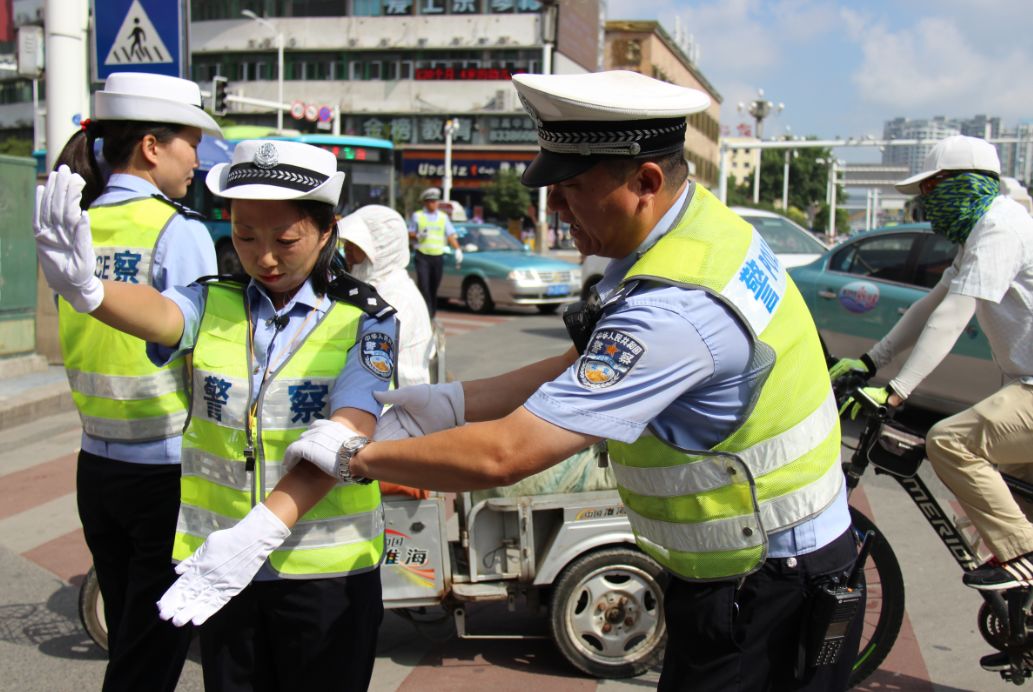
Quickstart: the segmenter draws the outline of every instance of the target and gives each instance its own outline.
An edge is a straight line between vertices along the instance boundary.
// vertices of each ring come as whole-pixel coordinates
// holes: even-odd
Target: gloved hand
[[[834,381],[839,378],[849,373],[854,371],[869,375],[874,375],[874,369],[869,367],[864,359],[843,358],[836,361],[829,369],[829,373],[830,379]]]
[[[96,260],[92,244],[88,214],[82,211],[80,204],[85,181],[78,174],[74,174],[63,164],[57,171],[50,173],[46,185],[37,187],[34,223],[34,230],[40,266],[49,286],[72,305],[75,310],[82,313],[92,312],[102,303],[104,294],[103,283],[94,275]]]
[[[880,406],[887,405],[891,392],[884,387],[866,387],[859,390],[862,394]],[[855,420],[863,405],[857,401],[854,394],[847,398],[839,410],[839,415],[842,416],[848,408],[852,406],[850,413],[850,419]]]
[[[232,528],[213,532],[193,555],[176,566],[176,572],[181,575],[157,603],[161,619],[171,620],[176,627],[190,622],[199,626],[249,584],[270,553],[281,545],[291,533],[278,517],[263,504],[258,504],[239,522]]]
[[[314,422],[300,437],[289,445],[285,451],[283,463],[287,472],[303,459],[307,460],[325,473],[335,478],[339,478],[337,457],[338,451],[344,442],[360,434],[341,422],[325,419],[319,419]]]
[[[393,405],[380,418],[374,436],[375,440],[401,439],[420,436],[463,425],[465,421],[465,398],[461,381],[444,384],[424,384],[408,386],[393,390],[374,392],[374,396],[380,403]]]
[[[458,268],[461,266],[463,259],[463,252],[461,248],[455,248],[454,253],[455,266]]]

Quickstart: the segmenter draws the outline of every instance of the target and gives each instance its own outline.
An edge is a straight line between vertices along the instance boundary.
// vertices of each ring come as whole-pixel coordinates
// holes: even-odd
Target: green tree
[[[521,183],[519,174],[513,169],[499,171],[491,183],[484,187],[484,203],[487,210],[491,215],[509,220],[520,219],[527,214],[531,202],[529,190]]]
[[[790,209],[806,210],[825,203],[830,161],[832,157],[831,149],[822,147],[807,147],[790,151],[788,200]],[[740,186],[729,188],[729,204],[741,204],[746,206],[773,209],[776,201],[781,202],[784,176],[785,149],[764,149],[762,153],[759,197],[760,204],[752,203],[753,180],[752,176]],[[844,199],[842,186],[837,186],[837,198]]]
[[[829,205],[823,203],[818,209],[812,224],[813,231],[824,233],[828,233]],[[837,234],[848,234],[850,231],[849,218],[849,212],[841,206],[837,206],[836,211],[836,218],[835,225]]]

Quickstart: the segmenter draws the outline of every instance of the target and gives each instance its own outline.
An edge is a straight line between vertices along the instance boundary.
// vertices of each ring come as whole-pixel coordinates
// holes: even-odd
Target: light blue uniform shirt
[[[688,188],[632,255],[610,262],[597,288],[604,303],[602,316],[595,328],[619,332],[642,345],[641,355],[622,376],[608,386],[590,388],[579,383],[577,363],[533,394],[524,405],[531,413],[562,428],[632,444],[649,427],[657,437],[683,449],[708,450],[729,436],[744,420],[752,393],[759,384],[760,371],[750,370],[751,342],[746,328],[721,301],[703,291],[645,283],[638,284],[622,299],[605,304],[634,262],[672,227],[686,201]],[[824,546],[847,530],[850,524],[845,487],[829,508],[803,524],[769,535],[769,558],[799,556]]]
[[[208,230],[200,221],[187,218],[177,213],[171,220],[157,242],[152,255],[151,284],[159,291],[178,285],[187,285],[201,277],[217,273],[216,253]],[[84,451],[103,457],[129,462],[149,464],[180,464],[181,435],[159,440],[133,443],[106,441],[83,433],[81,445]],[[91,206],[114,204],[137,198],[145,198],[161,193],[152,183],[134,175],[117,173],[111,175],[103,192]]]

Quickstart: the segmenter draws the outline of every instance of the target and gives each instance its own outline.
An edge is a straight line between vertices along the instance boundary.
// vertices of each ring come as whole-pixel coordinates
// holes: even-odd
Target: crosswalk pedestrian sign
[[[187,62],[183,59],[185,42],[184,14],[181,0],[93,0],[95,25],[93,59],[93,73],[96,81],[102,81],[113,72],[129,71],[162,74],[179,77],[185,76]]]

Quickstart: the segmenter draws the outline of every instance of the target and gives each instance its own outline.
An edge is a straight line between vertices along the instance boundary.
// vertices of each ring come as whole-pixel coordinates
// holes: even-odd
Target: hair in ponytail
[[[81,207],[87,210],[103,191],[111,170],[117,170],[128,164],[136,146],[145,136],[152,135],[160,143],[164,144],[172,140],[186,126],[170,124],[135,121],[95,121],[87,119],[83,121],[81,130],[72,135],[55,161],[55,170],[61,165],[67,165],[72,171],[83,177],[86,183],[82,194]],[[103,143],[102,154],[106,168],[95,157],[95,141],[100,137]]]

